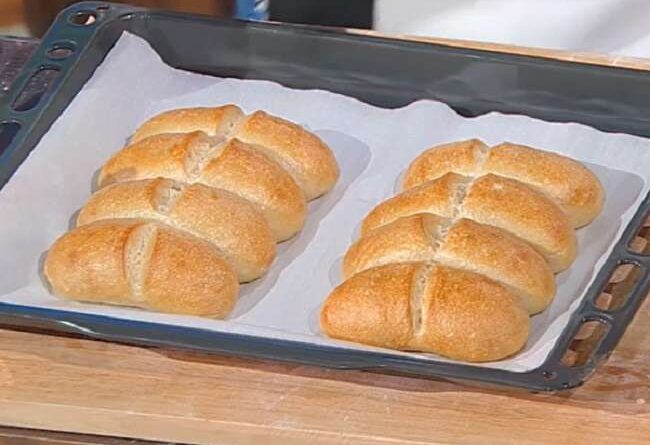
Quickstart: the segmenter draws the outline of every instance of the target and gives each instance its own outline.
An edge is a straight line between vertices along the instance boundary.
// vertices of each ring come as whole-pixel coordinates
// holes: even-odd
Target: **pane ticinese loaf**
[[[251,281],[264,274],[275,257],[276,247],[272,232],[262,214],[249,202],[229,192],[199,184],[188,185],[164,178],[122,182],[110,185],[93,194],[81,211],[77,220],[79,226],[101,220],[123,218],[136,218],[156,220],[209,241],[218,249],[234,268],[241,282]]]
[[[139,307],[162,312],[208,316],[223,318],[232,310],[238,293],[237,274],[215,246],[201,239],[159,223],[140,220],[121,219],[100,221],[76,228],[60,237],[50,249],[44,264],[44,272],[55,294],[75,300]]]
[[[77,219],[78,227],[59,239],[47,255],[45,271],[54,291],[59,295],[76,300],[136,306],[158,311],[223,318],[231,311],[238,293],[238,283],[256,279],[267,271],[276,254],[275,242],[292,238],[303,226],[306,215],[306,199],[312,199],[330,190],[338,177],[338,166],[329,148],[317,137],[295,124],[259,111],[245,117],[236,105],[222,107],[173,110],[152,118],[140,127],[129,144],[105,163],[98,175],[99,191],[92,195]]]
[[[395,263],[368,269],[353,276],[344,282],[331,293],[322,309],[320,320],[321,329],[330,337],[399,350],[414,350],[435,353],[454,359],[470,361],[488,361],[501,359],[519,351],[526,342],[529,329],[528,313],[517,297],[501,285],[481,275],[444,266],[421,263]]]
[[[449,218],[464,218],[500,228],[529,243],[545,257],[554,273],[570,267],[576,255],[576,237],[565,213],[555,202],[539,191],[515,180],[491,174],[473,179],[453,173],[448,173],[439,178],[409,189],[385,201],[374,208],[363,221],[362,234],[402,217],[420,213],[429,213]]]
[[[587,168],[580,163],[567,157],[521,145],[506,143],[490,148],[479,140],[474,139],[437,146],[425,151],[412,162],[407,171],[403,183],[404,190],[412,188],[451,172],[470,177],[478,177],[490,173],[514,179],[536,188],[546,194],[560,205],[568,215],[573,227],[581,227],[591,222],[602,210],[604,198],[604,191],[597,177]]]
[[[191,108],[170,110],[155,116],[140,126],[133,137],[131,142],[137,142],[153,135],[165,133],[185,133],[199,130],[213,136],[238,139],[252,145],[279,164],[288,172],[301,188],[307,200],[313,199],[329,191],[337,180],[339,173],[336,161],[330,149],[320,138],[296,124],[261,111],[257,111],[247,116],[237,107],[232,104],[219,107]]]
[[[164,177],[187,183],[199,183],[231,192],[253,203],[265,216],[277,241],[285,240],[296,234],[303,226],[306,214],[306,203],[302,192],[290,175],[278,164],[246,144],[236,140],[225,140],[208,136],[204,133],[196,131],[192,133],[162,134],[149,137],[124,148],[113,156],[102,168],[98,177],[98,185],[102,187],[112,183],[119,182]]]
[[[343,272],[346,279],[361,271],[385,264],[405,262],[435,262],[481,274],[503,285],[522,300],[529,313],[534,314],[543,311],[550,303],[555,293],[555,285],[553,273],[543,257],[526,243],[502,230],[466,219],[456,221],[430,214],[417,214],[399,219],[370,231],[351,246],[344,257]]]

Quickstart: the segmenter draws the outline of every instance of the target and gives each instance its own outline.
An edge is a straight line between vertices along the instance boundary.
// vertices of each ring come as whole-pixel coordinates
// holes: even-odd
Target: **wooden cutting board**
[[[583,387],[557,395],[537,395],[516,391],[481,389],[448,382],[383,375],[357,371],[339,371],[299,365],[264,362],[159,349],[127,346],[95,341],[0,329],[0,425],[177,442],[211,444],[332,444],[349,443],[372,444],[597,444],[650,444],[650,300],[647,300],[611,357]],[[649,61],[489,45],[470,42],[437,41],[455,46],[476,47],[559,59],[649,69]]]

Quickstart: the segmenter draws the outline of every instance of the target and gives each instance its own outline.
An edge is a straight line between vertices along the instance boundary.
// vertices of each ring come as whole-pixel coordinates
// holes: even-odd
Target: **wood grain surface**
[[[270,444],[336,443],[473,444],[590,444],[594,443],[647,444],[650,437],[650,304],[648,299],[612,356],[584,386],[560,395],[533,394],[511,391],[479,389],[454,383],[384,375],[355,371],[339,371],[299,365],[263,362],[158,349],[148,349],[87,340],[0,330],[0,424],[16,426],[189,443]]]
[[[482,444],[650,444],[650,299],[646,301],[611,357],[583,387],[556,395],[479,388],[448,382],[391,376],[358,371],[341,371],[297,365],[203,355],[171,350],[135,347],[96,341],[0,329],[0,425],[186,443],[217,444]],[[553,51],[509,49],[551,58],[570,57]],[[454,46],[484,47],[488,45],[452,42]],[[650,64],[646,61],[629,66],[646,70]],[[599,55],[599,63],[608,63]]]

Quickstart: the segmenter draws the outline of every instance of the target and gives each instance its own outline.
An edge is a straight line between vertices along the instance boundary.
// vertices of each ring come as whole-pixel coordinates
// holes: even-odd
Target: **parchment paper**
[[[647,191],[650,172],[650,140],[621,134],[606,134],[583,125],[549,123],[526,117],[494,113],[476,118],[462,118],[441,102],[422,100],[397,110],[376,108],[349,97],[318,90],[292,90],[272,82],[216,78],[177,70],[167,66],[143,39],[126,33],[0,193],[0,302],[88,313],[131,319],[358,349],[373,349],[361,345],[331,340],[318,333],[317,312],[331,289],[341,281],[339,269],[342,256],[358,232],[361,220],[377,203],[395,194],[397,181],[409,162],[423,150],[439,143],[478,137],[492,145],[508,140],[568,155],[585,163],[598,175],[607,193],[605,209],[595,222],[578,232],[579,257],[570,270],[558,275],[558,293],[549,310],[533,318],[532,334],[524,351],[511,359],[481,365],[523,372],[541,365],[603,261]],[[151,313],[143,310],[68,302],[50,294],[39,273],[42,257],[53,241],[70,227],[71,218],[89,197],[93,174],[111,154],[120,149],[141,122],[162,110],[188,106],[214,106],[229,103],[239,104],[247,113],[260,108],[305,126],[323,138],[332,148],[341,168],[341,178],[332,192],[311,204],[306,226],[299,236],[280,245],[278,257],[266,277],[242,287],[240,301],[230,318],[225,321]],[[418,353],[427,360],[441,358]]]

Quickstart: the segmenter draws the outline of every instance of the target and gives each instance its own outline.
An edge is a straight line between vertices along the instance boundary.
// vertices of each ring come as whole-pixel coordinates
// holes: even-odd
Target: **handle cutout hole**
[[[542,377],[546,380],[553,380],[557,377],[557,373],[552,371],[543,371],[542,373]]]
[[[1,123],[0,124],[0,154],[1,156],[9,146],[20,129],[22,124],[14,121],[6,121]]]
[[[644,222],[636,235],[631,241],[628,247],[629,250],[635,253],[645,255],[650,255],[650,212],[646,217]]]
[[[641,275],[641,271],[640,267],[634,264],[627,263],[618,265],[612,274],[608,283],[603,290],[595,299],[594,304],[599,310],[606,311],[614,311],[619,309],[625,305],[639,280]]]
[[[80,26],[89,26],[93,24],[97,21],[97,17],[95,12],[91,11],[79,11],[69,16],[69,22],[75,25]]]
[[[23,112],[32,109],[36,107],[45,93],[55,81],[59,74],[58,68],[48,67],[43,67],[33,74],[25,86],[13,102],[12,107],[15,111]]]
[[[71,42],[58,42],[53,44],[51,48],[47,52],[47,57],[54,60],[61,60],[66,58],[72,55],[75,50],[75,45]]]
[[[585,365],[589,359],[609,330],[609,326],[603,322],[595,320],[588,320],[583,323],[576,334],[573,338],[568,348],[565,352],[561,360],[562,364],[568,367],[577,367]]]

